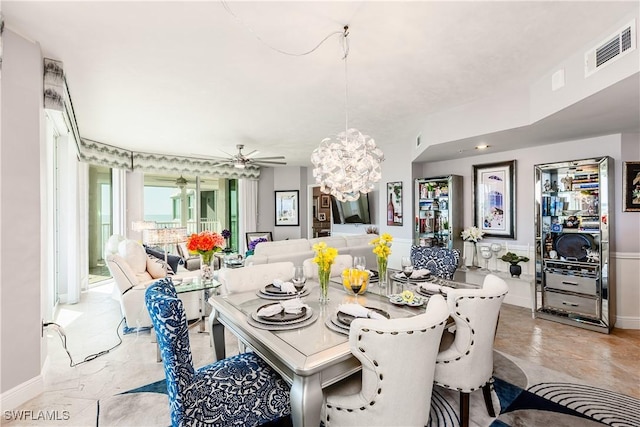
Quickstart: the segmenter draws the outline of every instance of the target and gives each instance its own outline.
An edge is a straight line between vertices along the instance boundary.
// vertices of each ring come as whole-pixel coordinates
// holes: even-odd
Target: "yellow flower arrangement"
[[[386,260],[391,253],[391,244],[394,238],[388,233],[383,233],[380,237],[373,239],[370,244],[374,245],[373,253],[378,257]]]
[[[313,249],[316,254],[312,261],[318,265],[318,280],[320,284],[320,302],[325,304],[328,300],[328,284],[332,265],[338,253],[337,248],[328,247],[325,242],[320,242],[313,245]]]

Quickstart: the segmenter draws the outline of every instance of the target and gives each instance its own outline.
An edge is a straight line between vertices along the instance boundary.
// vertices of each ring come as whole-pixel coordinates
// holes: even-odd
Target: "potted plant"
[[[510,264],[509,270],[512,277],[520,277],[522,270],[521,266],[517,263],[522,262],[528,262],[529,258],[525,256],[520,256],[512,252],[508,252],[502,256],[501,260]]]

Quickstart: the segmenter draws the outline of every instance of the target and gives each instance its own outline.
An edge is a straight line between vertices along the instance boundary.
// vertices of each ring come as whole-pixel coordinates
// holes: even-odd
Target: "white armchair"
[[[109,238],[106,247],[106,262],[118,290],[117,297],[121,305],[121,309],[128,327],[151,327],[152,323],[145,305],[144,296],[146,288],[160,276],[165,277],[162,265],[149,258],[143,246],[135,240],[126,239],[121,236],[114,235]],[[194,292],[181,295],[189,320],[200,318],[200,305],[198,297]],[[185,278],[198,276],[199,272],[184,272],[176,273],[175,277]]]
[[[325,404],[323,408],[323,419],[326,426],[424,426],[428,424],[429,418],[436,356],[445,324],[449,314],[447,306],[442,296],[436,295],[430,298],[426,312],[413,317],[387,320],[357,319],[351,323],[349,338],[351,352],[362,364],[361,382],[357,374],[328,388],[325,393]]]
[[[482,388],[486,407],[490,416],[495,416],[491,396],[490,384],[493,373],[493,345],[500,308],[503,300],[508,291],[508,286],[504,280],[490,273],[484,280],[482,289],[452,289],[446,295],[451,317],[455,320],[456,330],[451,345],[439,353],[437,357],[435,373],[435,384],[439,386],[460,392],[460,410],[461,426],[466,427],[469,423],[469,398],[471,392]]]

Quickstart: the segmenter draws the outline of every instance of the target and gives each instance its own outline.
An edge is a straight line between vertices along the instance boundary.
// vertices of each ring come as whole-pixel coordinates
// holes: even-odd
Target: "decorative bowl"
[[[342,274],[342,284],[348,294],[355,295],[361,295],[365,293],[368,286],[369,281],[370,277],[370,272],[366,270],[350,269],[345,269]]]

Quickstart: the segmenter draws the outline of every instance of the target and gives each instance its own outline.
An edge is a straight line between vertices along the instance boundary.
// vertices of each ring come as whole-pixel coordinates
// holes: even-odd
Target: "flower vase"
[[[213,266],[214,255],[213,251],[209,253],[204,253],[200,255],[201,261],[200,268],[200,272],[201,280],[205,283],[209,283],[213,280],[214,274],[214,264]]]
[[[477,243],[475,242],[473,242],[473,251],[472,266],[475,268],[479,267],[479,263],[477,247]]]
[[[377,263],[379,286],[382,287],[386,287],[388,283],[387,268],[387,258],[381,257],[377,257]]]
[[[329,281],[331,269],[330,268],[325,270],[321,269],[318,270],[318,280],[320,285],[319,288],[319,302],[322,304],[326,304],[329,300],[328,293]]]

